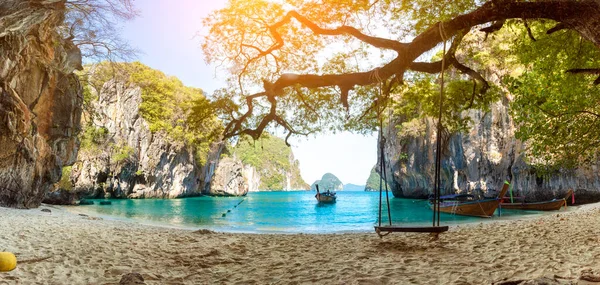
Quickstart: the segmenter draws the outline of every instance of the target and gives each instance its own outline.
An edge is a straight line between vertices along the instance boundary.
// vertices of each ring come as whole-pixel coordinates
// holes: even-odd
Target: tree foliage
[[[549,166],[571,166],[597,158],[597,154],[600,149],[600,86],[593,83],[594,78],[568,71],[575,69],[600,67],[600,50],[590,42],[583,40],[579,34],[566,30],[548,36],[538,37],[535,41],[524,35],[528,32],[520,28],[514,42],[513,50],[523,68],[522,73],[505,79],[509,89],[514,96],[513,114],[519,126],[517,137],[529,143],[529,155],[535,158],[532,163]],[[540,34],[552,27],[552,23],[539,23],[531,26],[532,34]]]
[[[599,67],[589,50],[597,51],[600,46],[600,3],[594,0],[534,1],[502,0],[478,1],[468,0],[446,1],[396,1],[392,0],[334,1],[295,0],[275,1],[232,1],[227,7],[211,14],[205,21],[209,31],[204,40],[203,47],[208,62],[222,66],[230,75],[227,88],[218,92],[218,105],[227,107],[220,115],[226,120],[225,137],[247,134],[257,139],[264,130],[277,125],[287,130],[289,134],[304,134],[327,129],[368,131],[374,128],[391,98],[398,105],[394,107],[396,114],[416,119],[435,114],[440,101],[435,95],[441,82],[434,75],[446,70],[446,96],[443,120],[448,131],[459,131],[468,126],[459,113],[470,108],[484,108],[510,90],[524,98],[536,97],[514,89],[524,86],[556,86],[550,91],[564,93],[544,102],[557,111],[556,115],[565,121],[569,117],[551,104],[570,104],[567,97],[577,101],[580,96],[568,96],[567,91],[598,88],[593,79],[581,74],[569,75],[566,66],[574,73],[600,75]],[[526,114],[530,107],[517,97],[523,116],[517,116],[524,130],[519,137],[535,141],[535,134],[543,130],[529,127],[541,122],[544,116],[530,119]],[[527,71],[525,77],[518,73],[505,72],[502,76],[516,76],[509,89],[499,81],[493,70],[507,70],[511,65]],[[528,57],[522,41],[537,36],[563,49],[562,53],[553,52],[541,42],[527,47],[532,51]],[[577,122],[592,127],[593,114],[578,112]],[[543,57],[561,66],[536,67],[534,56]],[[579,43],[582,53],[572,54],[561,43],[566,42]],[[504,42],[495,41],[496,47],[488,45],[497,33]],[[588,58],[582,61],[567,60],[559,56]],[[591,110],[572,104],[562,106],[579,107],[575,111]],[[593,91],[584,101],[591,105]],[[443,42],[447,43],[444,55],[440,51]],[[598,139],[589,134],[590,142]],[[572,38],[563,38],[562,34],[569,34]]]
[[[58,189],[63,189],[69,191],[73,190],[73,184],[70,178],[72,170],[72,166],[66,166],[62,168],[62,171],[61,178],[57,184]]]

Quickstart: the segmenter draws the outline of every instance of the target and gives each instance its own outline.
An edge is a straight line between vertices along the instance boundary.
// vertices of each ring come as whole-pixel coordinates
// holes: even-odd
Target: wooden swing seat
[[[375,226],[375,231],[378,233],[385,232],[389,233],[394,232],[402,232],[425,233],[440,233],[448,231],[449,227],[447,226],[441,226],[419,227],[411,227],[389,226]]]

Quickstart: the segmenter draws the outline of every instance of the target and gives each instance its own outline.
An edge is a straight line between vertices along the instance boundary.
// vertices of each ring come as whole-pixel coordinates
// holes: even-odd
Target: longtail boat
[[[317,184],[316,186],[317,194],[316,193],[315,197],[319,203],[332,203],[336,202],[336,193],[328,190],[322,193],[319,192],[319,188]]]
[[[508,190],[510,184],[507,182],[505,182],[500,192],[496,198],[491,198],[479,200],[455,200],[453,201],[443,200],[440,202],[439,211],[452,214],[470,216],[485,217],[487,218],[492,217],[495,211],[498,207],[500,203],[500,197],[504,197],[504,196]],[[433,201],[431,205],[433,210]]]
[[[526,210],[549,211],[558,210],[563,206],[567,207],[567,199],[573,195],[573,191],[571,188],[567,193],[564,198],[555,199],[547,201],[537,202],[525,202],[507,203],[501,202],[499,206],[503,209],[515,209]],[[511,198],[504,197],[503,201]]]

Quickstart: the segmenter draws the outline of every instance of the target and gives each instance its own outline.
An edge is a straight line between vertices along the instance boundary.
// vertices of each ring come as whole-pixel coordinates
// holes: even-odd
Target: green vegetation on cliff
[[[301,190],[308,189],[308,185],[303,180],[300,174],[299,165],[298,161],[294,159],[291,148],[286,145],[283,139],[266,134],[256,141],[247,136],[242,136],[233,150],[233,154],[241,160],[244,164],[253,166],[260,174],[260,182],[259,189],[264,190],[278,190],[287,189],[287,180],[286,175],[291,174],[289,185],[290,190]]]
[[[92,110],[91,103],[97,99],[105,83],[113,79],[141,88],[141,97],[142,101],[139,107],[139,113],[148,123],[151,132],[165,132],[175,143],[184,143],[195,147],[196,151],[195,156],[199,163],[204,164],[210,146],[219,136],[222,131],[222,125],[216,116],[211,103],[205,96],[201,89],[184,86],[182,82],[175,77],[166,75],[162,72],[146,66],[139,62],[127,63],[105,63],[87,66],[82,76],[83,82],[87,83],[84,87],[84,103],[88,110]],[[101,127],[93,126],[90,119],[84,130],[82,149],[87,149],[101,143],[97,138],[104,134]],[[93,111],[88,111],[88,117],[93,119]]]
[[[69,191],[73,189],[73,185],[70,179],[71,174],[72,170],[72,166],[66,166],[62,168],[62,173],[60,181],[56,184],[58,184],[58,188],[61,189],[67,190]]]
[[[370,175],[367,180],[365,188],[365,191],[379,191],[380,189],[380,176],[378,172],[376,170],[376,166],[372,168]],[[388,190],[391,191],[391,188],[388,183]],[[381,189],[385,191],[385,185],[381,185],[384,187]]]
[[[90,152],[95,153],[99,150],[99,148],[106,140],[108,134],[108,130],[103,127],[96,127],[89,123],[83,126],[83,130],[80,134],[80,149]]]
[[[348,183],[349,184],[344,184],[344,191],[364,191],[365,189],[365,185],[359,185]]]

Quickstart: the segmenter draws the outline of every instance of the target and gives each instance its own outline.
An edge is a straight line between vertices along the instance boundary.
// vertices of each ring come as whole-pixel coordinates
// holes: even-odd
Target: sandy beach
[[[544,277],[559,279],[567,284],[589,284],[579,279],[583,270],[600,269],[600,204],[592,204],[526,220],[496,222],[488,220],[484,223],[450,227],[450,231],[433,242],[428,234],[392,234],[381,239],[375,233],[310,235],[300,234],[238,234],[163,228],[130,222],[99,219],[91,216],[81,216],[64,208],[45,205],[37,209],[23,210],[0,208],[0,251],[14,252],[20,262],[14,271],[0,274],[0,284],[118,284],[123,274],[134,272],[140,273],[148,284],[304,284],[308,283],[329,284],[491,284],[496,282]],[[41,212],[48,208],[52,212]]]

